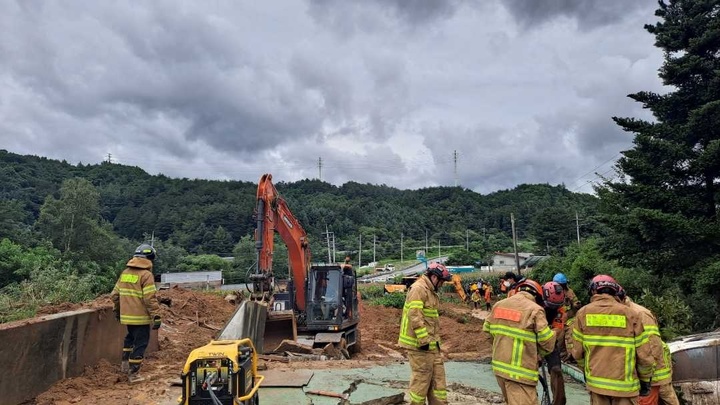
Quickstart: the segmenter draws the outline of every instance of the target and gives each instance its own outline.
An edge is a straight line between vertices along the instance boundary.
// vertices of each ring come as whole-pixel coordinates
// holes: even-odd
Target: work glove
[[[159,329],[161,325],[161,320],[160,316],[155,316],[153,319],[152,329],[155,330]]]
[[[639,394],[641,397],[645,397],[650,395],[651,387],[650,383],[641,381],[640,384],[640,390]]]
[[[430,344],[429,346],[429,344],[425,344],[420,346],[419,345],[419,349],[424,351],[428,351],[429,349]]]

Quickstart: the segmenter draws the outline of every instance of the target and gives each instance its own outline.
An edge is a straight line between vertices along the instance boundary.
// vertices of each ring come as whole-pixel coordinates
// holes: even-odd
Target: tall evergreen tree
[[[717,222],[718,182],[720,175],[720,15],[720,0],[660,0],[656,15],[661,19],[657,24],[644,26],[656,39],[655,45],[664,51],[665,57],[658,75],[671,90],[665,94],[642,92],[628,95],[651,111],[654,117],[652,121],[630,118],[613,118],[624,130],[635,134],[633,149],[624,152],[617,164],[619,179],[606,181],[598,190],[603,210],[613,232],[610,241],[610,254],[628,266],[646,269],[658,276],[668,276],[666,285],[688,278],[688,283],[679,283],[688,295],[704,289],[708,292],[717,291],[720,253],[720,229]]]

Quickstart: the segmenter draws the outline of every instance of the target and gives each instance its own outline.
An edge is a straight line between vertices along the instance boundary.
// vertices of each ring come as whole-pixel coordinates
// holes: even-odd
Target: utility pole
[[[442,237],[438,236],[438,261],[441,255],[441,238]]]
[[[577,211],[575,213],[576,227],[577,239],[577,243],[580,244],[580,234],[579,219]]]
[[[108,153],[107,156],[107,163],[112,163],[112,157],[111,153]]]
[[[373,235],[373,262],[376,263],[376,235]]]
[[[401,232],[400,250],[401,262],[402,263],[404,259],[403,252],[403,247],[404,233]]]
[[[425,229],[425,254],[429,256],[430,252],[429,253],[428,238],[428,231],[429,230]]]
[[[327,225],[326,226],[326,237],[328,253],[328,263],[331,263],[331,251],[330,238],[330,234]]]
[[[515,226],[515,220],[514,215],[515,214],[511,213],[511,225],[512,229],[513,245],[514,249],[515,263],[518,274],[521,274],[520,270],[519,259],[518,251],[517,246],[517,240]]]
[[[466,229],[466,251],[469,251],[469,230]]]
[[[458,155],[457,150],[454,150],[453,154],[454,166],[454,173],[455,187],[459,186],[458,185],[457,163],[458,159]]]
[[[360,232],[359,237],[359,242],[358,261],[358,270],[362,265],[362,260],[361,262],[362,252],[362,235]]]
[[[332,236],[332,245],[333,259],[332,263],[336,263],[336,253],[335,236],[333,231]]]
[[[322,159],[320,156],[318,160],[319,179],[320,180],[322,181]]]

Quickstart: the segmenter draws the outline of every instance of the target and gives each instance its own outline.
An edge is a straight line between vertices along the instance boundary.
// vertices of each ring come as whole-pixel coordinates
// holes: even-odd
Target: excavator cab
[[[334,264],[313,264],[308,273],[308,290],[305,315],[298,325],[299,338],[312,342],[314,346],[321,347],[329,343],[334,343],[353,352],[359,345],[359,336],[357,325],[359,320],[357,292],[355,273],[351,268]]]

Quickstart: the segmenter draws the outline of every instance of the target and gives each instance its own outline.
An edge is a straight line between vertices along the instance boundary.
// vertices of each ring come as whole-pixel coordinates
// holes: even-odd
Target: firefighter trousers
[[[130,370],[134,373],[139,370],[143,362],[144,354],[149,342],[150,332],[150,325],[126,325],[128,333],[126,334],[123,345],[123,360],[129,360]]]
[[[497,376],[496,378],[501,391],[507,405],[538,405],[539,403],[538,396],[535,385],[524,384]]]
[[[550,388],[553,395],[552,405],[566,405],[566,397],[564,380],[561,365],[559,346],[556,342],[555,350],[545,357],[550,376]]]
[[[409,394],[411,401],[411,405],[423,405],[427,402],[431,405],[443,405],[447,404],[446,378],[444,364],[439,350],[431,350],[427,351],[417,350],[408,350],[408,356],[411,369],[411,376],[409,390]]]
[[[680,403],[676,393],[671,382],[663,385],[659,386],[659,405],[680,405]]]
[[[590,393],[591,399],[591,405],[638,405],[638,397],[615,397],[597,394],[593,392]]]

